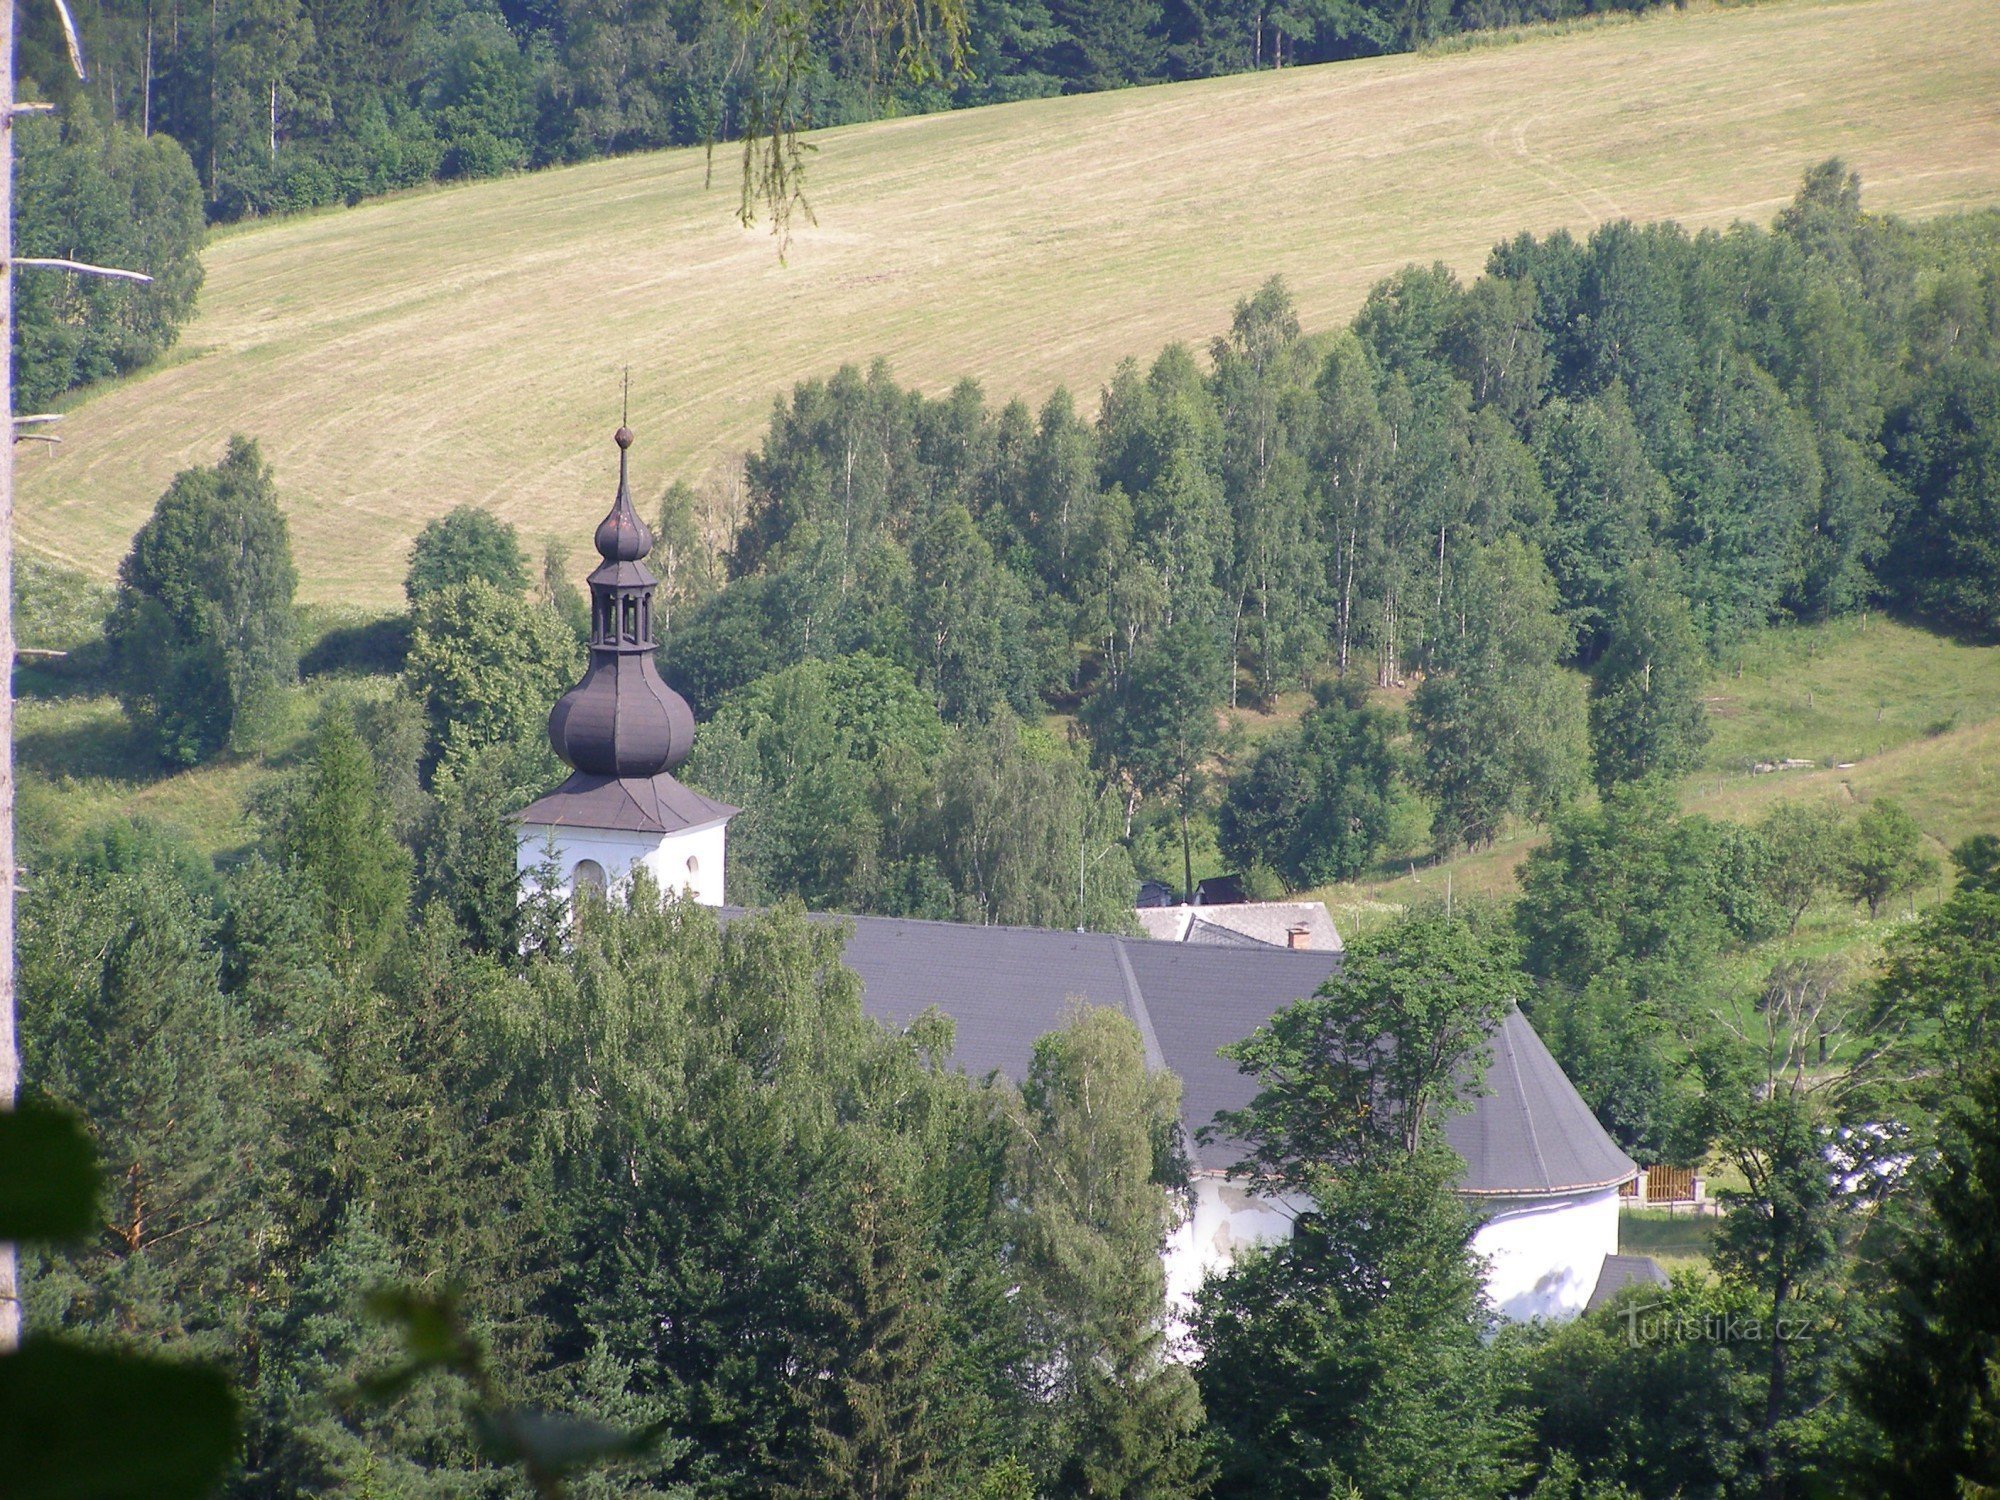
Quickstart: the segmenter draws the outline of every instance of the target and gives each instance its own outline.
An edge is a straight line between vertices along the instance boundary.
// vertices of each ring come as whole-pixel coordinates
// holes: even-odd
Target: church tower
[[[615,890],[643,865],[662,889],[712,906],[723,904],[726,824],[738,809],[709,799],[680,784],[671,772],[687,759],[695,725],[688,704],[657,675],[650,613],[657,581],[644,564],[654,540],[631,503],[627,467],[633,434],[621,425],[614,437],[620,452],[619,486],[611,510],[597,528],[593,542],[603,561],[588,577],[591,600],[590,660],[582,680],[557,702],[549,717],[550,744],[574,772],[561,786],[518,813],[517,863],[525,888],[535,884],[552,855],[568,893],[581,889]]]

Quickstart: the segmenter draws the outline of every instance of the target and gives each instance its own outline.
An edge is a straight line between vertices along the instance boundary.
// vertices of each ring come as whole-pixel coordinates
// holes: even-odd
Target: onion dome
[[[594,542],[603,561],[588,579],[592,603],[589,665],[582,680],[556,703],[549,720],[550,743],[558,755],[579,772],[606,777],[653,777],[681,765],[692,747],[694,720],[688,704],[657,675],[650,610],[657,581],[644,564],[654,539],[630,501],[627,456],[633,434],[622,426],[614,437],[620,450],[620,484],[611,510],[596,529]]]

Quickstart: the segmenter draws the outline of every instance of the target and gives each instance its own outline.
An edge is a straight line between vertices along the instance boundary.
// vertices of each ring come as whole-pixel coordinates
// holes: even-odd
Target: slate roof
[[[1024,1077],[1036,1039],[1059,1026],[1071,999],[1118,1008],[1139,1027],[1150,1065],[1172,1069],[1183,1082],[1183,1119],[1191,1130],[1251,1101],[1255,1086],[1217,1051],[1250,1034],[1280,1008],[1313,992],[1340,964],[1339,952],[1161,942],[1108,935],[884,918],[821,916],[851,926],[845,961],[862,978],[866,1011],[888,1024],[904,1027],[932,1005],[956,1019],[956,1058],[969,1073]],[[1468,1163],[1462,1189],[1483,1194],[1531,1194],[1616,1184],[1637,1171],[1596,1122],[1522,1015],[1514,1011],[1497,1028],[1487,1087],[1470,1112],[1446,1122],[1446,1138]],[[1196,1148],[1197,1166],[1221,1171],[1238,1158],[1226,1141]]]
[[[1669,1276],[1651,1257],[1612,1254],[1604,1257],[1597,1282],[1585,1307],[1586,1312],[1596,1312],[1608,1305],[1626,1288],[1637,1285],[1665,1288],[1669,1285]]]
[[[657,835],[678,832],[709,825],[733,816],[739,809],[714,801],[688,788],[666,771],[651,777],[612,777],[577,771],[553,791],[513,815],[516,821],[525,825],[613,830]]]
[[[1607,1135],[1523,1014],[1516,1008],[1505,1017],[1493,1035],[1484,1091],[1472,1111],[1447,1121],[1444,1135],[1466,1162],[1465,1189],[1493,1195],[1534,1194],[1611,1186],[1634,1177],[1638,1168]]]

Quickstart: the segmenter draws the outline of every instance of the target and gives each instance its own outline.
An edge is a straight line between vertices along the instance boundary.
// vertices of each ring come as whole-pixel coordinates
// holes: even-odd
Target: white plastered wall
[[[517,844],[517,865],[524,893],[537,888],[537,876],[553,845],[566,894],[574,890],[576,868],[588,859],[601,868],[607,885],[615,892],[627,883],[636,867],[643,866],[664,893],[687,896],[702,905],[724,905],[725,881],[726,821],[719,820],[711,824],[660,836],[616,830],[522,824]]]
[[[1196,1292],[1206,1278],[1227,1268],[1244,1250],[1290,1238],[1297,1215],[1310,1208],[1310,1200],[1296,1195],[1264,1196],[1214,1171],[1196,1172],[1193,1183],[1193,1211],[1168,1240],[1164,1253],[1168,1307],[1177,1332],[1183,1330]]]
[[[1617,1252],[1619,1223],[1618,1190],[1616,1186],[1536,1197],[1473,1198],[1485,1219],[1473,1239],[1473,1251],[1488,1260],[1487,1291],[1495,1310],[1508,1320],[1565,1319],[1580,1313],[1594,1290],[1605,1256]]]
[[[1605,1256],[1618,1250],[1618,1198],[1616,1186],[1576,1193],[1523,1197],[1470,1199],[1484,1219],[1472,1240],[1472,1251],[1487,1261],[1486,1287],[1495,1310],[1508,1320],[1563,1319],[1579,1314],[1593,1290]],[[1203,1172],[1195,1176],[1192,1214],[1168,1240],[1164,1253],[1170,1318],[1176,1333],[1184,1332],[1195,1292],[1206,1278],[1227,1268],[1243,1250],[1289,1238],[1298,1215],[1311,1209],[1310,1199],[1298,1195],[1267,1197],[1217,1173]]]

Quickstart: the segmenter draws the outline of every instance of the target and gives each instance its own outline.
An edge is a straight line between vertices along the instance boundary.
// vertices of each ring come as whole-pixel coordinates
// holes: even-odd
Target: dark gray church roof
[[[1598,1279],[1585,1308],[1585,1312],[1595,1312],[1608,1305],[1624,1290],[1633,1286],[1667,1287],[1671,1282],[1667,1274],[1651,1257],[1613,1254],[1604,1256]]]
[[[1484,1091],[1472,1111],[1446,1122],[1445,1137],[1468,1164],[1463,1187],[1487,1194],[1532,1194],[1613,1185],[1631,1178],[1638,1169],[1602,1128],[1524,1015],[1513,1009],[1493,1033]]]
[[[577,771],[553,791],[514,815],[517,821],[528,825],[598,829],[650,834],[665,834],[705,826],[732,816],[739,810],[696,793],[665,771],[653,777],[610,777]]]
[[[865,1009],[887,1024],[903,1027],[933,1005],[956,1020],[956,1057],[969,1073],[1025,1077],[1036,1039],[1059,1026],[1072,999],[1118,1008],[1138,1026],[1151,1064],[1171,1069],[1183,1082],[1183,1119],[1192,1130],[1250,1102],[1255,1086],[1218,1049],[1249,1035],[1279,1009],[1314,992],[1341,962],[1339,952],[1163,942],[1106,935],[857,916],[819,918],[851,925],[845,960],[863,981]],[[1600,1127],[1523,1016],[1514,1011],[1496,1029],[1484,1096],[1446,1125],[1447,1140],[1468,1162],[1462,1188],[1482,1194],[1533,1194],[1616,1184],[1637,1170]],[[1198,1147],[1198,1166],[1223,1170],[1237,1159],[1227,1142]]]

